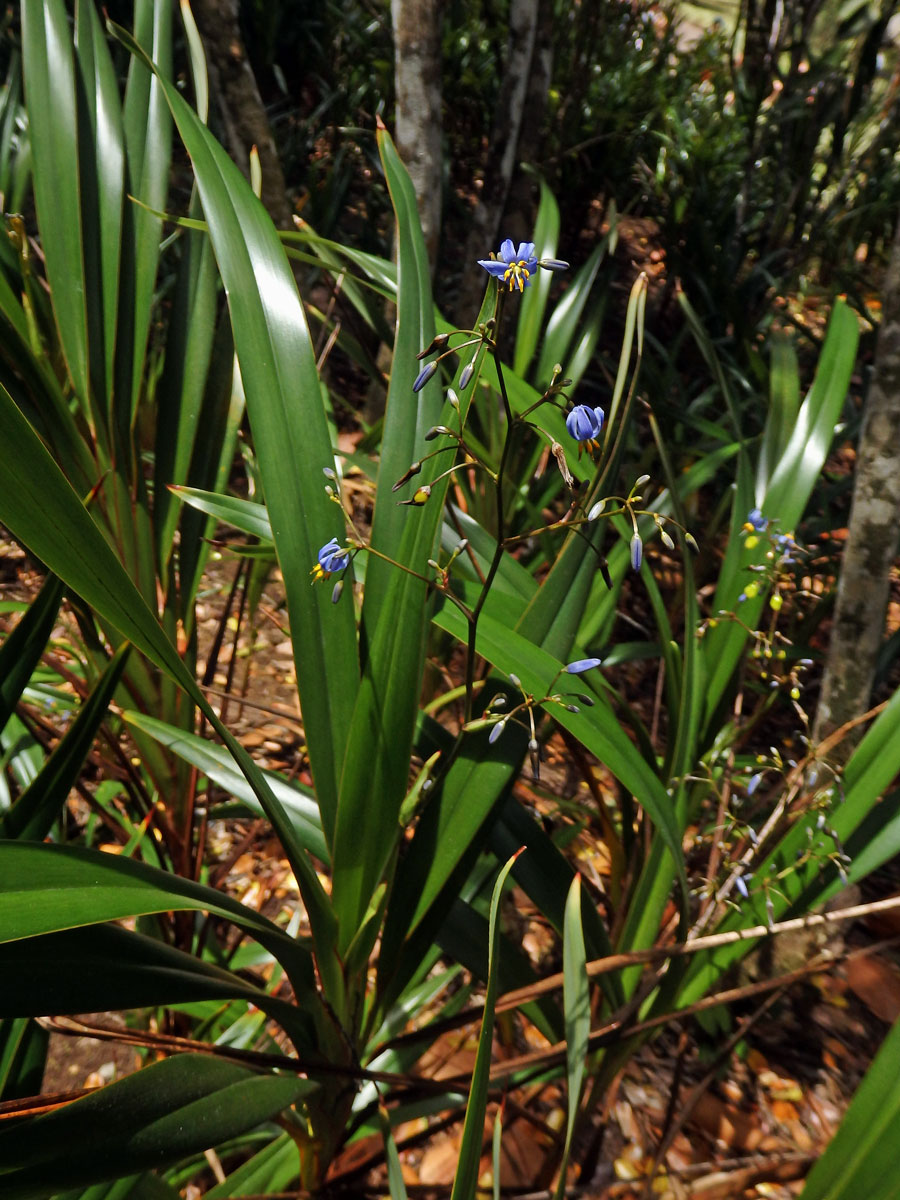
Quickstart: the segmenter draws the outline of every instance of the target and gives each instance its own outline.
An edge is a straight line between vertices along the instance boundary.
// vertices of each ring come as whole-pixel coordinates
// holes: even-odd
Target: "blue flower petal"
[[[502,278],[507,269],[507,263],[495,260],[477,260],[480,265],[493,276]]]
[[[335,572],[343,571],[349,564],[351,557],[350,551],[341,547],[338,542],[337,538],[333,538],[320,549],[317,556],[317,566],[313,568],[313,574],[318,578],[324,578]]]
[[[598,407],[593,409],[586,405],[579,405],[574,407],[566,417],[566,428],[570,435],[576,440],[583,443],[588,442],[598,437],[602,429],[604,420],[604,410]]]
[[[500,250],[500,257],[507,265],[516,260],[515,249],[513,242],[509,239],[505,239],[501,245]]]

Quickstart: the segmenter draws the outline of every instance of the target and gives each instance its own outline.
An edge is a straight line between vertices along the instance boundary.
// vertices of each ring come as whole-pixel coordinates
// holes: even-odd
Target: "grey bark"
[[[292,212],[287,194],[284,176],[267,116],[243,42],[238,17],[238,0],[193,0],[192,10],[205,45],[211,93],[215,101],[217,117],[222,121],[226,149],[245,174],[249,175],[249,155],[254,144],[258,151],[262,176],[262,201],[276,225],[283,229],[293,228]]]
[[[432,273],[437,257],[441,226],[442,200],[441,27],[441,0],[391,0],[395,56],[395,139],[398,151],[410,174],[416,194],[422,228]]]
[[[898,221],[883,289],[881,326],[878,335],[873,376],[867,397],[859,443],[855,485],[845,553],[842,562],[834,621],[824,679],[814,727],[814,739],[819,740],[868,709],[878,654],[883,641],[891,568],[897,556],[900,533],[900,225]],[[846,738],[833,757],[839,762],[846,760],[855,739]]]
[[[473,217],[463,256],[467,269],[463,278],[457,311],[460,324],[474,320],[484,292],[484,274],[472,265],[499,248],[499,225],[506,203],[514,168],[518,158],[528,84],[535,52],[540,0],[510,0],[509,37],[506,69],[496,108],[483,187]]]
[[[552,0],[538,0],[538,21],[533,54],[529,72],[521,128],[522,136],[527,138],[527,157],[529,165],[542,160],[547,110],[553,70],[553,30],[554,14]],[[514,241],[529,240],[534,225],[536,188],[534,178],[525,171],[523,162],[524,154],[520,154],[518,165],[514,172],[502,220],[503,237],[508,236]]]

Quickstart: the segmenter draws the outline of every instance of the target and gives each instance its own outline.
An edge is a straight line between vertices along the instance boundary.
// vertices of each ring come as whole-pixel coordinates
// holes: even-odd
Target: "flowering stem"
[[[472,721],[475,695],[474,680],[478,621],[504,554],[505,526],[503,485],[513,437],[514,420],[507,392],[496,337],[491,344],[491,352],[494,357],[501,397],[507,421],[507,428],[497,472],[494,480],[497,508],[496,547],[479,595],[469,620],[466,668],[466,692],[465,723]],[[501,291],[496,312],[498,330],[503,295]]]

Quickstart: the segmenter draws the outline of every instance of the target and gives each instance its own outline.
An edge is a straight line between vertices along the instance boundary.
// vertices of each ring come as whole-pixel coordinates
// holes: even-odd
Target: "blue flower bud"
[[[630,541],[630,551],[632,568],[636,571],[640,569],[642,562],[642,541],[639,534],[635,532]]]
[[[507,719],[503,719],[492,727],[489,737],[489,743],[492,744],[496,742],[504,731],[507,723]]]
[[[414,382],[412,390],[417,393],[424,387],[435,374],[438,368],[437,361],[432,361],[425,366],[419,374]]]
[[[570,674],[580,674],[601,665],[602,661],[600,658],[585,658],[587,659],[576,660],[570,663],[565,666],[565,671]]]

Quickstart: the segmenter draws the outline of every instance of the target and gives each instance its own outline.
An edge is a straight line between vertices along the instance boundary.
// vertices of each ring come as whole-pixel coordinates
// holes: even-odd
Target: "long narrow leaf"
[[[21,696],[46,647],[56,621],[63,592],[62,582],[52,576],[47,577],[38,595],[0,648],[0,730],[2,730]]]
[[[333,460],[313,348],[293,277],[271,220],[235,166],[171,83],[158,79],[192,162],[218,265],[228,294],[237,353],[277,551],[286,587],[298,683],[310,756],[327,838],[333,832],[338,782],[358,679],[355,627],[351,605],[331,605],[328,589],[310,587],[309,574],[319,550],[332,535],[345,536],[334,508],[326,496],[322,472]],[[138,56],[142,52],[126,32],[117,28],[116,35]]]
[[[9,811],[0,816],[0,837],[42,840],[59,817],[67,796],[79,777],[85,760],[121,677],[130,647],[126,642],[113,656],[90,695],[81,707],[75,720],[52,753],[37,777],[22,793]]]
[[[49,0],[45,3],[22,5],[23,66],[34,163],[34,196],[42,237],[42,247],[67,369],[76,393],[86,401],[90,394],[85,283],[82,250],[81,207],[78,160],[78,109],[74,63],[67,14],[62,0]]]
[[[315,1026],[301,1007],[276,998],[251,985],[232,972],[210,964],[162,942],[107,923],[57,932],[0,944],[0,967],[7,982],[0,997],[0,1015],[49,1016],[151,1007],[210,999],[243,999],[280,1022],[307,1054],[316,1049]]]
[[[29,1200],[69,1186],[111,1179],[173,1162],[189,1154],[204,1150],[266,1121],[316,1088],[309,1081],[281,1076],[258,1076],[242,1067],[200,1055],[184,1055],[161,1061],[70,1105],[28,1120],[6,1123],[0,1135],[0,1176],[5,1200]]]
[[[374,557],[368,561],[361,633],[366,655],[343,771],[333,857],[333,901],[340,923],[340,948],[345,951],[357,932],[399,838],[399,810],[406,791],[409,760],[423,672],[428,617],[425,581]],[[398,321],[371,543],[383,555],[420,573],[428,572],[427,560],[435,554],[441,527],[441,508],[447,480],[436,486],[425,508],[398,507],[389,487],[421,453],[425,432],[438,420],[441,404],[437,383],[431,382],[417,395],[411,390],[417,369],[415,355],[430,342],[433,328],[429,273],[412,184],[386,129],[378,130],[379,147],[397,217],[398,255]],[[422,476],[423,483],[434,477],[440,469],[433,458]]]
[[[566,1049],[568,1104],[568,1121],[556,1195],[560,1198],[564,1195],[566,1184],[566,1172],[578,1115],[581,1092],[586,1070],[586,1059],[590,1029],[590,1002],[581,914],[581,878],[576,875],[567,897],[563,950],[563,992],[566,1033]]]
[[[879,1200],[891,1200],[896,1194],[900,1168],[900,1021],[893,1027],[865,1076],[833,1140],[811,1171],[800,1200]]]
[[[450,1200],[474,1200],[478,1182],[479,1164],[484,1138],[484,1124],[488,1093],[493,1039],[494,1012],[498,990],[498,966],[497,947],[499,907],[504,885],[515,860],[515,855],[502,868],[493,889],[489,921],[489,952],[487,984],[481,1028],[467,1107],[459,1158]]]

